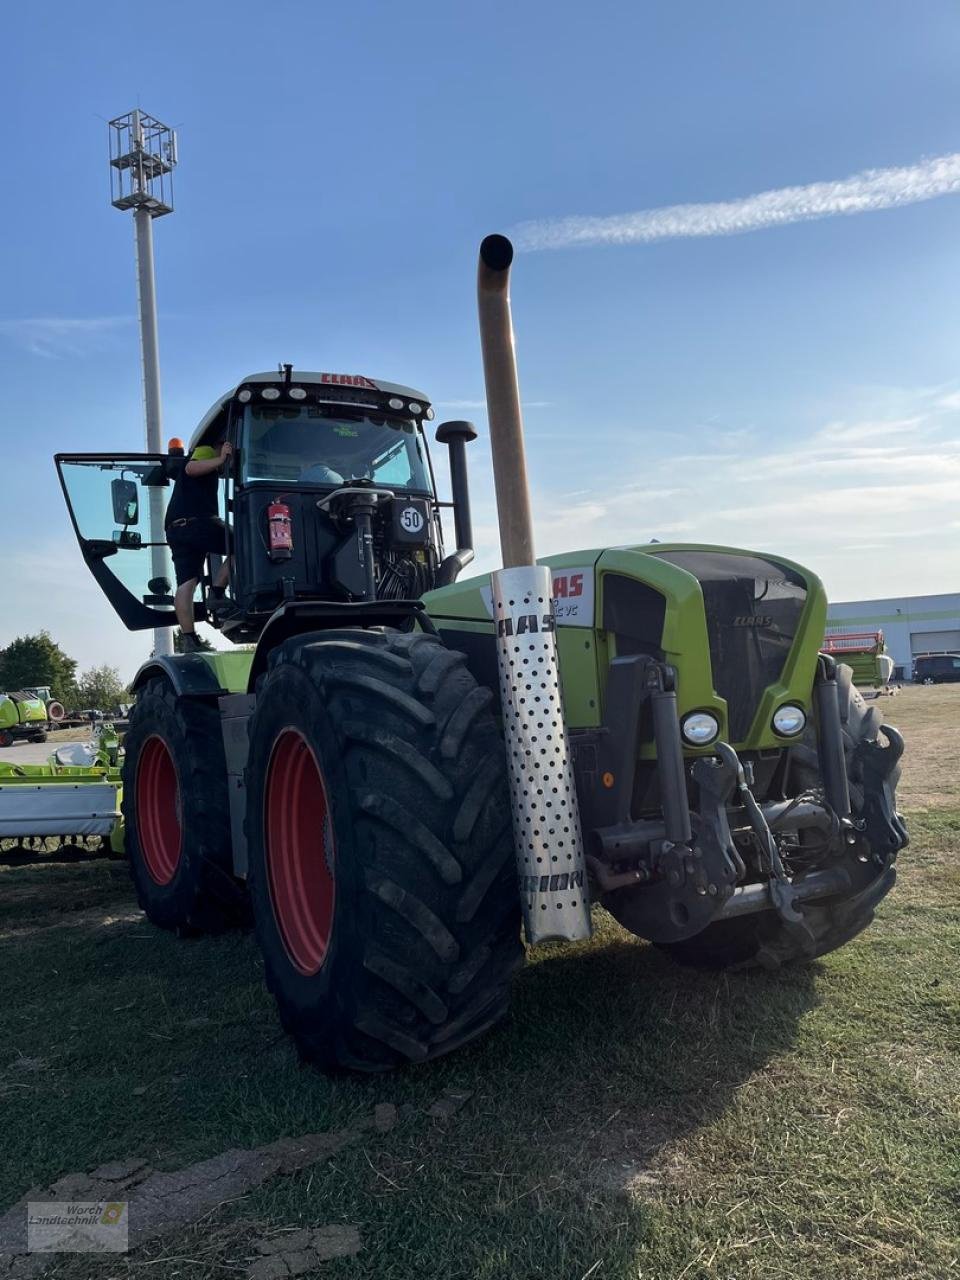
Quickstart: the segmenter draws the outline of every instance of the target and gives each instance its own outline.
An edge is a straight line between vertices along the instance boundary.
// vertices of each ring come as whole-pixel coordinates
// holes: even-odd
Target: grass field
[[[535,952],[517,980],[512,1022],[474,1048],[430,1067],[372,1080],[328,1080],[298,1065],[263,989],[256,944],[244,934],[184,943],[154,930],[137,915],[122,863],[0,870],[0,1210],[34,1186],[115,1158],[141,1157],[157,1168],[175,1168],[220,1152],[352,1123],[379,1102],[397,1104],[400,1122],[302,1173],[274,1179],[190,1229],[126,1256],[60,1261],[47,1273],[68,1280],[94,1276],[245,1277],[255,1236],[305,1225],[357,1224],[362,1252],[321,1264],[323,1277],[557,1280],[856,1280],[960,1277],[960,685],[909,690],[881,706],[909,737],[901,802],[908,814],[912,843],[901,857],[901,878],[869,932],[825,961],[786,972],[708,976],[678,969],[602,916],[591,944]],[[445,1088],[471,1093],[461,1111],[446,1120],[426,1113]]]

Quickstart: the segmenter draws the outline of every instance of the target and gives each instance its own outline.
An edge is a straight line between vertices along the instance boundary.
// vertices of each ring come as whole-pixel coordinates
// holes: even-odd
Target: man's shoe
[[[219,594],[212,592],[207,596],[206,607],[209,620],[224,618],[236,611],[236,604],[231,600],[227,599],[221,589]]]
[[[184,633],[182,635],[181,651],[184,653],[194,653],[202,651],[200,641],[195,633]]]

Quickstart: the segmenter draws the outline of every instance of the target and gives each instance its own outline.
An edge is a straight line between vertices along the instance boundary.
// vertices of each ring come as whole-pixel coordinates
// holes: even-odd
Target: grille
[[[764,690],[779,679],[795,639],[807,595],[803,578],[786,566],[758,557],[699,551],[668,551],[652,553],[697,577],[704,597],[714,689],[727,702],[730,738],[734,744],[746,738]]]

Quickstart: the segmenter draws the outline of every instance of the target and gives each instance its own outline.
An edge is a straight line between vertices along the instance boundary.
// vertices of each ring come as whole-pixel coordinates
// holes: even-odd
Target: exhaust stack
[[[591,937],[588,890],[576,788],[562,708],[550,569],[536,565],[509,294],[509,276],[514,250],[508,238],[491,234],[481,243],[478,273],[478,307],[503,568],[491,575],[501,700],[520,891],[526,936],[531,944],[554,939],[574,941]]]

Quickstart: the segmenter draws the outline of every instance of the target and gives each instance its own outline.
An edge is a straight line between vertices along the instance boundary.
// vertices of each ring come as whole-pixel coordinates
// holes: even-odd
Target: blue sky
[[[482,568],[497,563],[474,298],[475,253],[483,234],[529,222],[743,200],[766,191],[848,179],[867,170],[913,167],[960,150],[960,10],[948,0],[800,5],[688,3],[369,3],[171,1],[151,12],[111,2],[79,7],[56,0],[8,14],[3,107],[7,188],[0,241],[0,454],[3,460],[4,599],[0,643],[44,624],[84,665],[108,659],[130,676],[150,639],[126,634],[87,576],[67,525],[50,459],[57,449],[140,448],[142,433],[131,220],[108,206],[105,120],[139,104],[180,129],[177,212],[155,225],[166,434],[187,434],[215,396],[248,372],[289,360],[302,367],[364,373],[424,388],[447,416],[473,416],[484,433],[472,453]],[[948,194],[895,208],[726,235],[521,251],[512,288],[540,552],[667,537],[778,549],[818,570],[835,599],[956,590],[960,547],[960,195]]]

